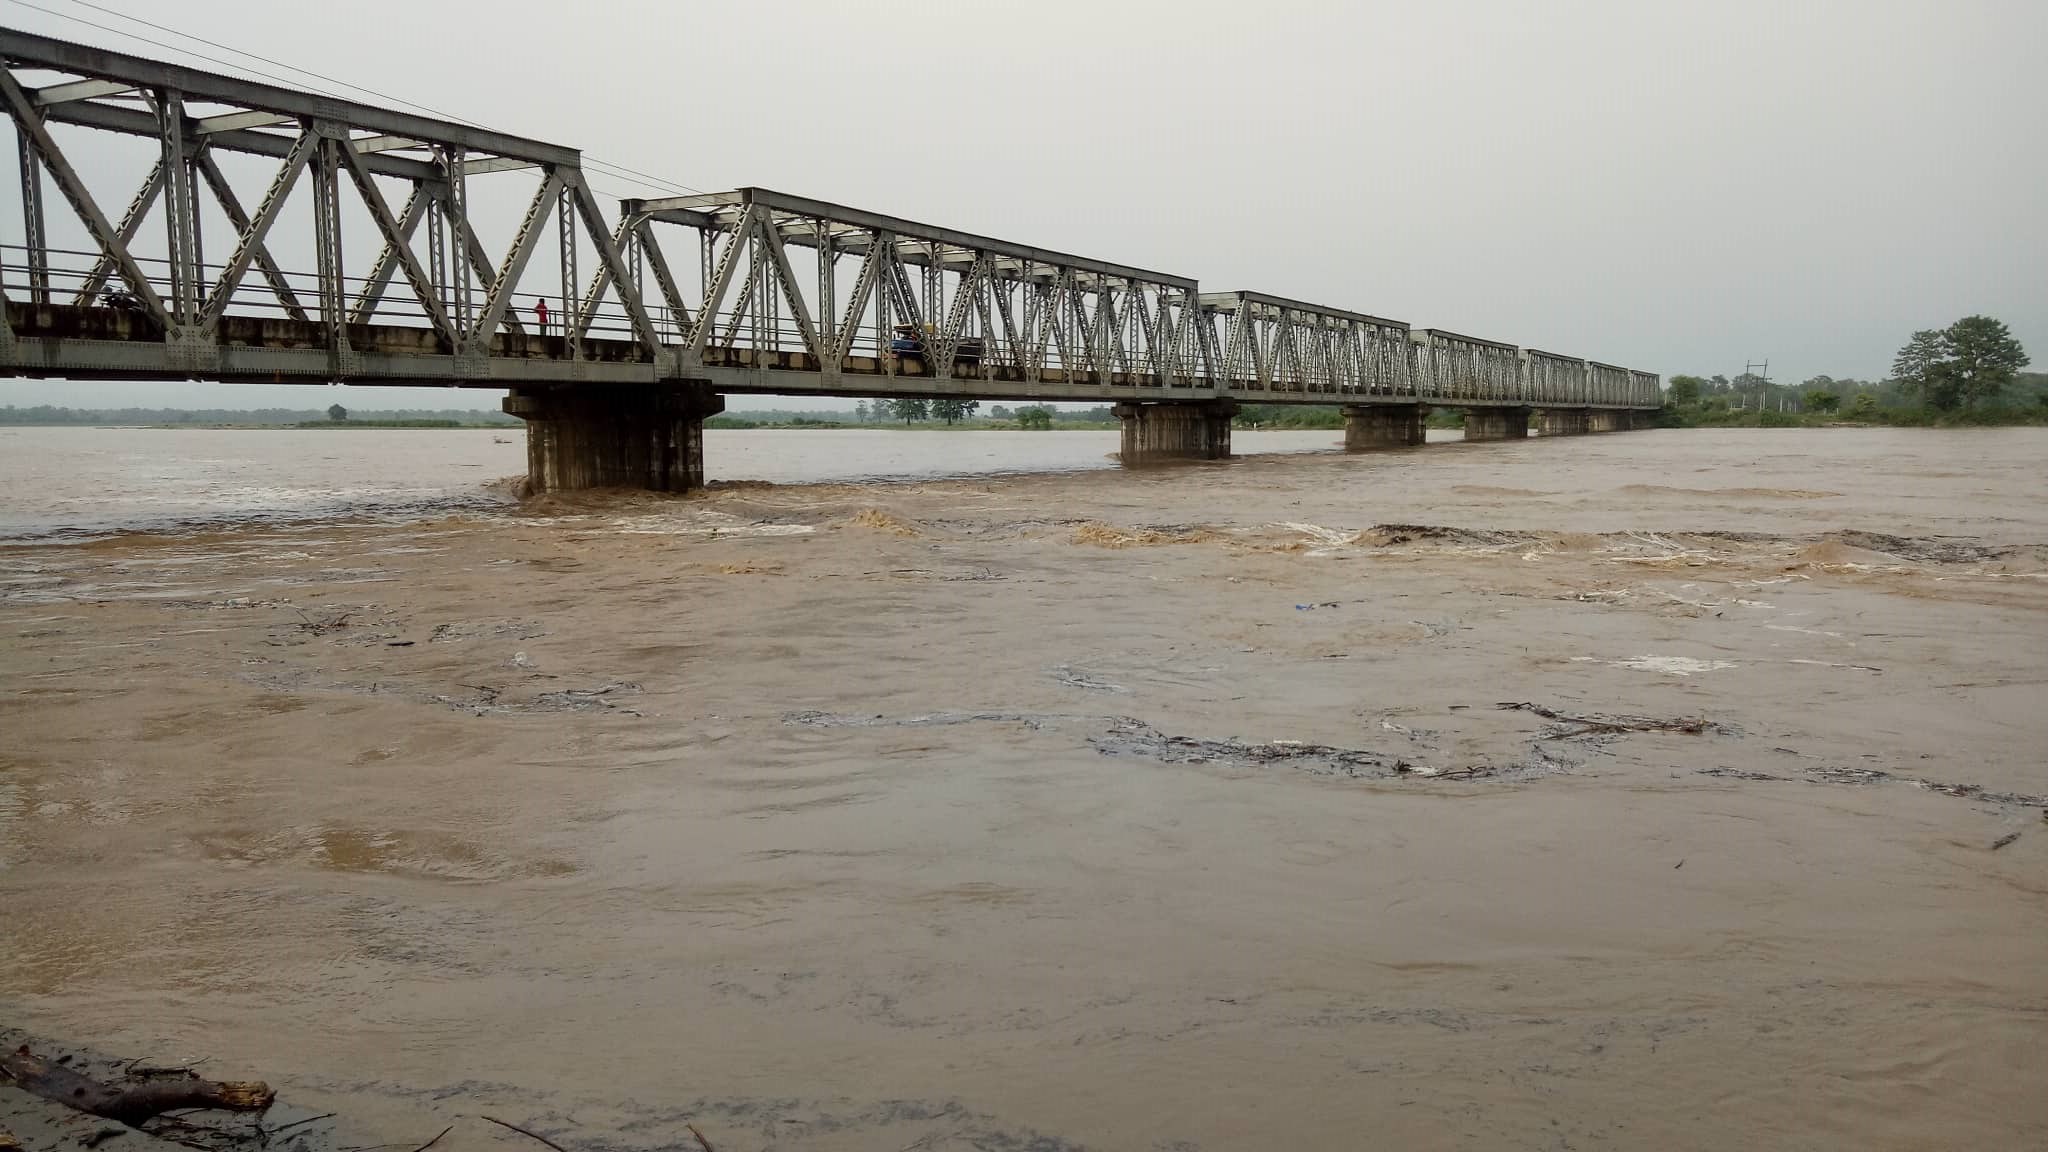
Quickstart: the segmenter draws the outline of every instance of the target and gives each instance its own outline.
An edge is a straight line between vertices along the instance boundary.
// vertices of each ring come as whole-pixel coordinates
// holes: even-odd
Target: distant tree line
[[[1680,424],[1756,423],[1793,424],[1837,418],[1899,424],[1966,423],[2035,423],[2048,421],[2048,374],[2021,372],[2029,363],[2028,354],[2001,320],[1971,315],[1943,329],[1916,331],[1896,355],[1889,378],[1872,381],[1817,375],[1797,384],[1776,384],[1748,372],[1734,377],[1675,375],[1666,383],[1666,422]]]

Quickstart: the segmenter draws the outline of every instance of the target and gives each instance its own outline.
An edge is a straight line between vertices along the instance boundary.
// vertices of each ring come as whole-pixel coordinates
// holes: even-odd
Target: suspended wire
[[[479,128],[488,128],[484,124],[398,96],[336,78],[163,25],[86,0],[67,0],[73,4],[118,17],[160,31],[335,85],[385,101],[402,105],[442,118]],[[700,190],[622,165],[614,164],[586,155],[586,161],[617,173],[640,177],[648,181],[646,187],[700,194]]]
[[[469,126],[489,130],[485,124],[412,101],[185,32],[85,0],[68,0],[68,2],[306,77]],[[341,93],[176,45],[23,0],[7,0],[13,4],[125,38],[288,85],[310,87],[324,95],[345,99]],[[631,184],[666,194],[701,194],[702,190],[584,154],[583,162]],[[600,189],[607,195],[622,199],[614,190]]]

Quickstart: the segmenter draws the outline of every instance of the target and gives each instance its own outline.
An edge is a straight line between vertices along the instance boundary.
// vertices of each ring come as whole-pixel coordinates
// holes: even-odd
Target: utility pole
[[[1762,382],[1759,400],[1759,412],[1767,410],[1769,398],[1769,363],[1767,359],[1760,363],[1746,363],[1745,370],[1745,375],[1756,374]],[[1757,371],[1760,367],[1761,373]]]

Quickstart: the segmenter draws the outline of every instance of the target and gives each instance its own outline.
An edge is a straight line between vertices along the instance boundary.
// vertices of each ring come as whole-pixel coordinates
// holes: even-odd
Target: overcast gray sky
[[[181,0],[176,3],[95,3],[708,191],[753,184],[1199,279],[1205,290],[1253,289],[1662,372],[1733,373],[1767,356],[1775,379],[1882,375],[1910,332],[1978,312],[2000,317],[2048,364],[2048,4],[2041,0],[1511,1],[1414,3],[1172,0],[642,2]],[[325,405],[329,391],[189,385],[79,385],[0,381],[0,403]],[[2,0],[0,19],[13,26],[171,59],[180,55]],[[434,407],[487,395],[351,388],[356,405]],[[174,39],[68,0],[33,0],[39,6],[175,44]]]

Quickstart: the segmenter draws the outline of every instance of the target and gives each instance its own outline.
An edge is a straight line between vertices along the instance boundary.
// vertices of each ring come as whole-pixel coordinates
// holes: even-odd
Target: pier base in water
[[[627,487],[679,493],[703,485],[703,420],[724,410],[724,397],[692,386],[605,387],[586,385],[517,388],[503,401],[503,410],[526,421],[528,437],[528,486],[533,493],[604,487]]]
[[[1112,410],[1122,423],[1121,463],[1127,467],[1176,461],[1229,459],[1231,452],[1231,422],[1239,407],[1233,400],[1189,402],[1119,403]]]
[[[1417,446],[1424,443],[1426,407],[1418,405],[1347,405],[1343,410],[1345,421],[1345,448],[1347,452],[1363,452]]]
[[[1465,414],[1463,438],[1467,441],[1522,439],[1528,435],[1530,411],[1524,408],[1496,407],[1468,408]]]
[[[1590,431],[1590,411],[1582,408],[1554,408],[1542,410],[1538,415],[1538,429],[1541,436],[1581,435]]]

